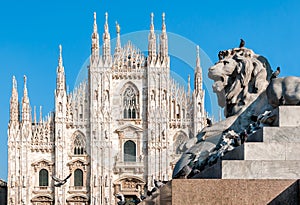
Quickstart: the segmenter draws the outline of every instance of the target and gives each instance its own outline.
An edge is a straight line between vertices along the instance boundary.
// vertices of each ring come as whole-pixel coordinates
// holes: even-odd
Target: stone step
[[[277,111],[278,119],[276,123],[277,126],[282,127],[295,127],[300,126],[300,114],[299,116],[300,110],[300,106],[279,106],[276,111]]]
[[[250,142],[244,144],[244,160],[300,160],[300,143],[280,143],[276,142],[268,143],[262,142],[264,143],[256,142]]]
[[[247,141],[250,142],[274,142],[281,143],[283,142],[300,143],[300,127],[263,127],[261,129],[249,136]]]
[[[300,179],[300,160],[243,160],[222,160],[222,179]]]
[[[272,142],[274,143],[254,142],[247,142],[242,145],[229,152],[226,153],[222,158],[222,160],[300,160],[300,143],[280,143]]]

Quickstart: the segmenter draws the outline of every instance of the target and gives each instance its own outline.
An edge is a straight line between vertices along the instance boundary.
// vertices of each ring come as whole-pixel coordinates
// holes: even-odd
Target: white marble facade
[[[37,120],[35,109],[32,116],[31,108],[27,92],[26,77],[24,77],[24,91],[22,101],[18,101],[17,83],[14,77],[10,105],[10,118],[8,130],[8,205],[31,204],[37,205],[60,204],[80,205],[87,204],[99,205],[106,204],[116,204],[115,194],[120,192],[129,198],[134,198],[153,186],[153,179],[167,180],[171,179],[173,166],[184,149],[183,142],[193,136],[206,125],[206,117],[204,106],[204,92],[202,88],[202,71],[200,66],[199,47],[197,50],[195,72],[195,88],[193,92],[187,91],[170,77],[170,58],[168,54],[168,41],[164,13],[162,20],[162,30],[158,40],[155,33],[152,13],[148,43],[148,55],[146,56],[129,41],[122,47],[120,37],[120,28],[117,24],[117,42],[113,53],[111,49],[108,21],[106,16],[102,41],[103,45],[100,51],[98,30],[96,20],[96,13],[94,19],[90,63],[88,70],[88,80],[83,82],[71,93],[67,93],[61,46],[58,63],[55,96],[55,111],[46,117]],[[71,174],[66,184],[59,187],[54,186],[53,175],[61,179]]]

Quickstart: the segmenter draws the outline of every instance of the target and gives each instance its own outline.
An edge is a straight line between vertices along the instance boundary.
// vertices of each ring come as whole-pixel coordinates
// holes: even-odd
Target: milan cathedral
[[[108,22],[108,16],[106,12],[101,48],[96,19],[96,12],[94,15],[93,32],[91,38],[91,49],[90,62],[88,68],[88,79],[77,86],[72,92],[68,93],[66,87],[66,82],[61,45],[59,51],[55,95],[55,110],[43,118],[40,110],[40,119],[36,118],[36,110],[31,107],[26,83],[28,79],[24,75],[24,87],[22,101],[19,102],[16,80],[13,76],[12,93],[10,101],[10,117],[8,129],[8,205],[50,205],[54,204],[83,205],[89,204],[96,205],[106,205],[117,204],[115,193],[122,193],[128,201],[138,197],[153,186],[153,180],[167,180],[171,179],[173,168],[181,153],[185,151],[184,142],[197,134],[206,124],[206,114],[204,108],[204,91],[202,87],[202,70],[200,63],[199,47],[197,47],[194,80],[194,91],[190,90],[190,77],[187,91],[170,76],[170,57],[168,53],[168,38],[166,30],[165,15],[162,15],[162,27],[159,37],[155,33],[152,13],[148,38],[148,55],[144,54],[130,42],[121,45],[120,26],[116,26],[117,35],[115,48],[111,48],[111,41]],[[72,174],[63,185],[57,186],[53,178],[63,179]]]

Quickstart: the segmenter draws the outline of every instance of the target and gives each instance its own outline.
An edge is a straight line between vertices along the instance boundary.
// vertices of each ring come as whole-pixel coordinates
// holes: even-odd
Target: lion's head
[[[255,54],[251,49],[244,48],[236,48],[219,52],[219,60],[214,66],[210,67],[208,75],[211,79],[215,81],[213,85],[213,91],[217,94],[218,98],[218,103],[221,107],[225,107],[224,112],[225,116],[228,117],[236,114],[240,112],[245,105],[249,105],[261,92],[265,90],[268,84],[269,79],[272,72],[269,64],[267,60],[263,57]]]

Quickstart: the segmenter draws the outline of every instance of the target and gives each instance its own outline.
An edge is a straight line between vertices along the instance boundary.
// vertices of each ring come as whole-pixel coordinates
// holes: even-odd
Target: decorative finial
[[[62,45],[60,43],[59,48],[59,55],[61,59],[62,57]]]
[[[94,12],[94,20],[96,23],[96,12]]]
[[[27,79],[26,75],[23,76],[24,82],[24,88],[26,88],[27,80]]]
[[[200,48],[198,44],[196,47],[197,56],[196,57],[196,63],[197,71],[200,71],[197,69],[200,69]]]
[[[12,79],[13,84],[13,88],[17,89],[17,82],[15,76],[13,76]]]
[[[150,15],[151,19],[151,24],[154,24],[154,13],[152,11]]]
[[[116,20],[116,31],[119,35],[120,31],[120,26]]]
[[[105,23],[108,24],[108,12],[106,12],[105,15]]]
[[[165,14],[163,11],[162,16],[162,31],[165,32],[166,30],[165,18]]]
[[[62,46],[60,43],[59,48],[59,61],[58,59],[59,63],[58,61],[59,67],[62,67]]]
[[[40,106],[40,122],[42,122],[42,106]]]
[[[37,121],[35,120],[37,119],[36,116],[36,106],[34,106],[34,123],[36,124]]]

